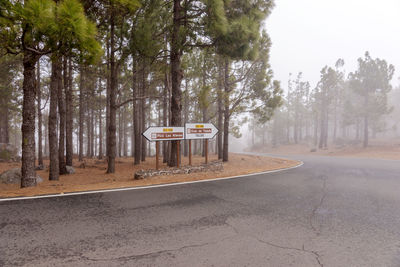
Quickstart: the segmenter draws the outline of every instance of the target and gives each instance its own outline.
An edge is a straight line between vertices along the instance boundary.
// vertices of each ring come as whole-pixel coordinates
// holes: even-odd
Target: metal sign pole
[[[190,141],[193,141],[189,139],[188,141],[189,143],[189,166],[193,165],[192,164],[192,142]]]
[[[205,164],[208,164],[208,139],[205,139]]]
[[[160,141],[156,141],[156,170],[159,170],[159,155],[160,145]]]
[[[177,144],[177,168],[180,168],[180,142],[178,139]]]

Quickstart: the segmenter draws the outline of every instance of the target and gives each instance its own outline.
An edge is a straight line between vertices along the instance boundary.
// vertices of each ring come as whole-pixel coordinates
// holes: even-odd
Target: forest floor
[[[368,158],[385,159],[392,160],[400,160],[400,139],[380,140],[376,140],[372,139],[368,148],[362,148],[362,144],[356,145],[336,145],[330,144],[327,149],[318,149],[314,152],[310,152],[316,147],[313,145],[302,144],[294,145],[284,145],[277,147],[260,147],[251,151],[263,152],[273,154],[282,154],[286,155],[303,154],[331,156],[349,157]]]
[[[172,175],[166,176],[157,176],[140,180],[134,180],[134,174],[136,171],[155,168],[155,158],[149,157],[141,164],[137,166],[133,165],[133,158],[116,158],[116,174],[106,174],[106,161],[95,159],[85,159],[85,168],[80,168],[81,162],[74,161],[75,174],[66,175],[60,176],[60,181],[48,181],[48,170],[36,171],[45,181],[32,188],[19,188],[19,185],[12,185],[0,184],[0,198],[8,197],[31,196],[96,190],[144,186],[181,182],[220,178],[274,170],[297,166],[300,162],[290,160],[267,157],[245,155],[230,153],[230,157],[229,162],[224,163],[224,170],[219,172],[212,172]],[[13,168],[20,167],[20,163],[0,163],[0,173],[6,170]],[[204,158],[199,156],[193,156],[193,165],[204,163]],[[210,161],[218,160],[216,155],[210,155]],[[188,164],[188,158],[182,158],[183,166]],[[164,163],[161,168],[168,168]],[[45,165],[48,166],[48,161],[45,160]]]

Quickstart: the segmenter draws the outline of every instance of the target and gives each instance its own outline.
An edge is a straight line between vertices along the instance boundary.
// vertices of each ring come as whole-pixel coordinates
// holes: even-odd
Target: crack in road
[[[241,233],[237,228],[232,225],[228,223],[225,223],[238,235],[244,235],[253,239],[261,243],[266,244],[273,247],[286,250],[291,250],[298,251],[304,253],[312,254],[315,259],[320,267],[324,266],[322,262],[321,261],[321,256],[318,252],[311,250],[306,250],[304,244],[303,244],[301,249],[296,247],[291,247],[279,245],[268,241],[266,241],[254,236],[247,233]]]
[[[322,195],[319,202],[318,203],[313,209],[310,216],[309,217],[309,223],[312,230],[318,235],[320,235],[322,226],[320,225],[318,230],[316,226],[314,226],[313,221],[315,217],[317,212],[322,206],[325,200],[327,194],[326,189],[326,177],[323,177],[322,194]]]
[[[202,247],[210,245],[214,245],[234,237],[237,235],[232,235],[213,242],[209,242],[184,246],[174,249],[161,250],[153,252],[142,254],[132,255],[128,256],[124,256],[112,258],[92,258],[87,256],[81,255],[79,257],[84,260],[97,262],[102,261],[118,261],[127,262],[131,260],[137,260],[145,258],[150,258],[157,257],[162,254],[171,254],[175,252],[178,252],[185,249],[196,248]]]

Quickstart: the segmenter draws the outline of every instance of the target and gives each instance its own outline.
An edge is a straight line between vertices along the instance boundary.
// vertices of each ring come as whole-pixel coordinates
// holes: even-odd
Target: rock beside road
[[[0,183],[9,184],[20,184],[21,182],[21,169],[19,168],[14,168],[9,170],[8,170],[0,174]],[[43,180],[38,174],[36,178],[37,183],[39,183],[43,182]]]
[[[10,144],[4,143],[0,143],[0,162],[13,162],[20,161],[20,157],[17,154],[15,147]]]
[[[67,174],[74,174],[75,173],[75,169],[71,166],[66,166]]]
[[[158,170],[141,170],[137,172],[133,175],[135,180],[139,180],[144,179],[149,177],[167,175],[181,174],[185,174],[211,171],[215,172],[219,171],[223,171],[223,163],[219,161],[215,161],[208,164],[204,164],[197,166],[184,166],[180,168],[174,168]]]

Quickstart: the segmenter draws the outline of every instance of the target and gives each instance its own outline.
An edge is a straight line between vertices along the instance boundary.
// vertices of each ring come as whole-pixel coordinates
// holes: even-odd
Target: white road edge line
[[[199,183],[210,182],[215,182],[223,180],[233,179],[253,176],[272,173],[294,169],[300,167],[304,165],[304,161],[296,160],[300,162],[298,165],[291,167],[268,171],[242,175],[226,177],[210,179],[182,182],[171,183],[155,185],[145,186],[131,187],[111,189],[96,190],[90,191],[75,192],[67,193],[35,196],[25,197],[0,198],[0,202],[12,201],[17,200],[26,200],[48,198],[69,196],[82,195],[100,193],[114,192],[123,191],[136,190],[158,188],[165,187],[182,185]]]

